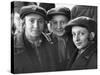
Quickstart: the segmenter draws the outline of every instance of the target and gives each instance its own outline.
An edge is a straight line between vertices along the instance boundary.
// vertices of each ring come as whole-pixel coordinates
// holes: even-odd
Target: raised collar
[[[27,41],[28,43],[28,41],[25,36],[25,33],[19,33],[21,34],[17,34],[16,37],[15,44],[15,48],[21,48],[25,47],[25,42]],[[44,41],[51,42],[47,39],[49,39],[45,33],[42,33],[40,37],[41,37],[41,41],[40,41],[42,45],[42,42],[46,42]]]
[[[91,44],[87,47],[89,48],[85,48],[87,49],[80,55],[87,60],[90,58],[91,54],[96,53],[97,49],[97,46],[95,42],[91,42]]]

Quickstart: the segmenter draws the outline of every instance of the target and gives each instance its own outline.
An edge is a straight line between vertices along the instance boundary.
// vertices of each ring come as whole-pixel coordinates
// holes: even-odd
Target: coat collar
[[[93,53],[96,53],[97,48],[95,43],[93,41],[89,46],[80,56],[87,60],[90,58]]]
[[[15,43],[14,47],[17,48],[24,48],[25,46],[25,42],[29,42],[28,41],[26,38],[24,33],[20,33],[16,35],[16,39],[14,40],[15,42],[13,43]],[[46,42],[45,41],[49,42],[48,39],[47,35],[44,33],[42,33],[40,37],[41,37],[42,42]]]

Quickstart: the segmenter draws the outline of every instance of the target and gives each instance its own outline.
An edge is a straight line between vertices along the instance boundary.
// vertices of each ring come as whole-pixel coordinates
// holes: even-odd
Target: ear
[[[95,33],[94,32],[90,32],[90,37],[89,35],[91,41],[92,40],[93,40],[95,36]]]

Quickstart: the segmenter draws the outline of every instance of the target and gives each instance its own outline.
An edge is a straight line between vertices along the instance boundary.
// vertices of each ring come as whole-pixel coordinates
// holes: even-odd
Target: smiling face
[[[29,36],[36,37],[40,36],[40,35],[42,32],[44,28],[44,19],[41,15],[35,14],[30,14],[26,16],[25,19],[25,31]]]
[[[88,31],[85,27],[75,26],[73,28],[72,26],[72,31],[73,41],[75,45],[78,49],[83,49],[87,47],[89,43],[89,35],[90,35]]]
[[[67,17],[66,17],[63,15],[56,15],[54,16],[53,16],[50,22],[51,28],[54,34],[56,34],[58,36],[62,36],[65,32],[65,30],[64,29],[68,21]]]

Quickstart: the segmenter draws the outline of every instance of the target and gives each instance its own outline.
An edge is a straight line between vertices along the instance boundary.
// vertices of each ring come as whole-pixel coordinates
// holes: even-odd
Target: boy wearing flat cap
[[[96,69],[97,67],[97,45],[95,39],[94,41],[96,34],[96,22],[92,19],[88,17],[82,16],[80,17],[78,17],[70,21],[69,22],[66,27],[66,31],[71,32],[73,40],[73,42],[76,47],[75,52],[72,57],[67,67],[68,70],[73,70],[88,69]]]
[[[45,26],[43,25],[45,25],[46,13],[45,9],[42,8],[38,6],[34,5],[28,5],[30,6],[25,6],[21,8],[20,13],[20,18],[22,19],[21,23],[22,21],[23,30],[21,34],[18,34],[19,38],[17,38],[16,42],[15,40],[14,53],[14,66],[12,66],[14,69],[13,73],[27,73],[36,72],[40,72],[55,71],[56,69],[56,55],[54,51],[56,50],[54,46],[52,46],[52,44],[48,42],[47,38],[45,34],[43,32]]]
[[[49,10],[48,10],[47,14],[48,24],[50,28],[49,29],[51,33],[51,34],[48,35],[52,38],[52,40],[56,45],[58,49],[57,54],[58,52],[59,58],[60,66],[59,64],[60,68],[58,69],[63,70],[65,69],[65,66],[67,62],[70,58],[70,55],[69,50],[72,51],[67,47],[69,47],[68,44],[67,45],[69,38],[68,40],[67,35],[63,35],[65,34],[65,28],[67,24],[70,19],[71,15],[70,17],[70,9],[66,7],[60,7],[56,8],[53,8]],[[72,48],[71,46],[70,48]]]

